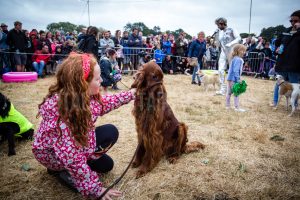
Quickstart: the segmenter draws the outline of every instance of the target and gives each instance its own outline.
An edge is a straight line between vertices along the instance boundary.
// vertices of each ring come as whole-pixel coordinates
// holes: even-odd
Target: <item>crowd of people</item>
[[[192,83],[195,84],[195,72],[198,68],[189,65],[189,57],[198,57],[199,63],[199,68],[215,69],[226,69],[228,64],[228,60],[224,59],[225,53],[228,54],[228,48],[218,41],[219,33],[218,31],[212,36],[205,37],[205,33],[201,31],[201,38],[195,37],[191,39],[186,39],[186,33],[182,32],[177,38],[173,34],[161,33],[154,35],[143,36],[143,33],[136,28],[132,28],[132,32],[116,30],[113,36],[110,31],[99,32],[97,28],[92,26],[87,28],[83,28],[79,34],[68,32],[57,31],[53,32],[33,29],[30,32],[22,29],[22,23],[17,20],[14,24],[14,28],[8,31],[8,26],[4,23],[1,24],[0,35],[0,74],[10,71],[36,71],[41,78],[55,73],[56,67],[72,50],[79,50],[94,54],[100,62],[101,58],[106,55],[108,49],[115,49],[116,53],[116,58],[119,70],[125,74],[131,71],[136,70],[144,63],[153,58],[162,68],[164,72],[169,74],[180,73],[193,74]],[[268,77],[268,73],[274,62],[268,62],[274,58],[274,47],[267,41],[260,37],[257,39],[250,37],[245,40],[244,44],[247,48],[245,67],[245,71],[252,71],[264,73],[264,77]],[[258,70],[250,55],[248,63],[247,58],[252,52],[263,52],[266,59],[265,67]],[[232,44],[238,43],[242,41],[238,33],[231,28],[227,28],[227,35],[233,34],[235,40]],[[227,25],[222,18],[219,24],[217,22],[218,30],[223,30]],[[201,51],[197,51],[198,41],[201,41]],[[199,77],[197,79],[198,85],[200,82]]]

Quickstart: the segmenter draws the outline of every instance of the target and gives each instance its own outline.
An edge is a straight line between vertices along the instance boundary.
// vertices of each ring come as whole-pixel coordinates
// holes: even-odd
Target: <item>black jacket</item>
[[[103,78],[103,82],[100,84],[104,87],[107,87],[112,85],[114,82],[114,81],[113,77],[111,73],[112,73],[112,65],[108,58],[104,57],[102,57],[100,61],[101,75],[102,80]]]
[[[83,38],[84,40],[84,45],[83,52],[88,53],[92,53],[96,58],[98,61],[98,53],[99,45],[97,41],[96,42],[96,37],[93,35],[88,35]]]
[[[9,31],[7,38],[7,42],[12,52],[13,51],[19,50],[20,52],[24,52],[27,46],[27,40],[25,35],[23,31],[18,31],[14,29],[13,29]]]
[[[275,43],[275,46],[278,47],[282,44],[283,46],[283,53],[278,55],[277,63],[275,68],[276,72],[289,72],[300,73],[300,27],[297,31],[297,32],[292,35],[290,33],[291,28],[287,29],[286,33],[282,33]]]

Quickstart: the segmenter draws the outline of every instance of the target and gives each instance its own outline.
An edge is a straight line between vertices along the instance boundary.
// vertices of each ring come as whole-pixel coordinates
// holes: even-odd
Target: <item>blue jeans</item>
[[[289,81],[291,83],[299,83],[300,81],[300,73],[284,72],[279,72],[281,73],[277,73],[283,76],[285,80]],[[274,93],[273,100],[274,105],[277,105],[279,97],[279,86],[276,81],[274,89]]]
[[[195,73],[199,72],[197,71],[201,69],[201,63],[202,65],[201,61],[199,64],[198,62],[198,65],[194,67],[192,77],[192,83],[193,81],[194,83],[196,76],[199,84],[201,81],[200,76]]]
[[[40,76],[42,76],[44,67],[45,66],[45,62],[44,61],[40,61],[40,63],[34,62],[33,61],[33,66],[35,70],[38,74]]]

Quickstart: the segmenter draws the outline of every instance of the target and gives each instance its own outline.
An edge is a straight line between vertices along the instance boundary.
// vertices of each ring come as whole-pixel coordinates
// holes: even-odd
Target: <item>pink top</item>
[[[95,132],[93,128],[88,134],[88,147],[81,147],[75,144],[75,140],[66,124],[61,120],[58,127],[57,120],[59,115],[58,110],[58,95],[56,94],[46,100],[44,104],[40,108],[39,112],[43,118],[37,131],[34,136],[34,142],[32,146],[32,150],[35,157],[38,161],[46,167],[53,170],[62,170],[66,169],[71,175],[76,188],[82,195],[92,197],[99,197],[102,189],[102,184],[99,180],[98,174],[96,172],[91,170],[87,163],[87,160],[96,159],[102,156],[94,153],[96,145]],[[95,100],[91,100],[90,105],[93,123],[95,123],[98,117],[103,115],[131,101],[134,97],[130,91],[118,93],[120,94],[102,96],[103,106]],[[57,129],[59,128],[61,131],[61,137]]]

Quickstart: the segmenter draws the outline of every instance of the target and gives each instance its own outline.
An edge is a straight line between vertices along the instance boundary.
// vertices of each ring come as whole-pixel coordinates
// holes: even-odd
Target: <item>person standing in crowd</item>
[[[109,31],[105,31],[104,34],[104,38],[101,38],[100,41],[100,45],[101,57],[104,53],[105,55],[106,50],[109,48],[114,48],[115,46],[114,42],[110,37],[110,33]]]
[[[97,61],[99,57],[98,54],[99,45],[98,40],[98,35],[99,29],[93,26],[87,29],[87,35],[82,38],[80,42],[81,43],[82,41],[82,48],[81,50],[85,53],[90,53],[94,55],[97,59]]]
[[[121,42],[121,32],[120,30],[116,30],[115,35],[112,39],[114,43],[115,49],[116,47],[117,54],[117,58],[118,66],[121,67],[122,67],[123,61],[123,54],[120,42]]]
[[[169,38],[168,34],[164,34],[163,37],[162,42],[161,40],[162,47],[163,48],[161,48],[164,54],[166,55],[170,55],[171,53],[171,45],[172,45],[170,41],[169,42]]]
[[[194,66],[192,78],[192,84],[196,84],[195,78],[197,77],[199,87],[201,85],[201,81],[200,76],[196,74],[198,70],[199,70],[202,68],[203,62],[202,64],[202,59],[206,51],[206,46],[205,33],[202,31],[198,33],[198,38],[193,41],[190,46],[189,49],[188,57],[189,61],[193,58],[197,58],[198,60],[198,65]]]
[[[264,47],[264,48],[260,51],[264,53],[265,57],[265,59],[263,63],[264,67],[263,65],[262,76],[264,78],[269,78],[268,75],[268,74],[270,70],[273,66],[274,64],[272,60],[272,50],[270,48],[270,42],[265,42]]]
[[[138,35],[138,28],[134,27],[132,30],[132,34],[129,37],[129,43],[128,41],[129,47],[133,48],[131,50],[131,63],[133,67],[134,70],[137,70],[138,64],[138,54],[141,49],[138,49],[142,47],[142,37]]]
[[[130,67],[130,49],[128,48],[129,46],[128,41],[129,43],[129,32],[124,30],[123,35],[121,39],[120,44],[122,46],[123,54],[124,57],[123,62],[122,73],[127,74]]]
[[[165,57],[165,55],[161,49],[161,46],[159,42],[156,44],[156,46],[154,52],[154,57],[156,64],[158,64],[162,69],[162,63]]]
[[[77,42],[78,44],[81,40],[82,39],[86,36],[87,30],[88,29],[84,27],[82,28],[81,29],[81,30],[79,34],[77,36]]]
[[[11,71],[11,66],[8,51],[9,53],[9,47],[7,43],[7,33],[8,35],[7,25],[3,23],[2,22],[0,29],[0,64],[0,76],[4,73]]]
[[[180,57],[184,57],[185,56],[186,46],[185,41],[184,43],[183,33],[180,33],[175,43],[176,43],[175,48],[176,46],[176,55]]]
[[[46,42],[47,38],[46,40],[46,35],[45,31],[41,30],[39,32],[39,39],[38,46],[38,50],[41,50],[45,44],[46,46],[47,44],[47,40]],[[49,45],[48,47],[50,48]]]
[[[14,52],[13,56],[13,60],[16,67],[16,71],[19,72],[24,72],[25,70],[25,66],[27,58],[26,53],[25,55],[25,50],[27,46],[27,40],[25,34],[22,30],[22,23],[18,21],[17,21],[15,22],[14,23],[14,29],[12,29],[8,32],[7,41],[8,44],[11,52]]]
[[[276,52],[278,55],[277,62],[275,68],[275,72],[283,76],[285,80],[289,81],[291,83],[300,83],[300,26],[300,9],[291,14],[290,19],[291,26],[283,33],[281,34],[275,42]],[[273,101],[270,106],[276,106],[278,102],[279,85],[275,82]]]
[[[218,27],[217,31],[216,29],[215,39],[217,42],[217,46],[220,47],[220,54],[218,63],[218,67],[220,79],[220,90],[215,92],[218,95],[225,95],[226,90],[225,77],[225,71],[227,68],[227,64],[230,63],[229,59],[229,55],[232,49],[233,45],[238,43],[241,39],[239,33],[235,30],[234,29],[227,26],[227,20],[222,17],[215,19],[215,23]]]

